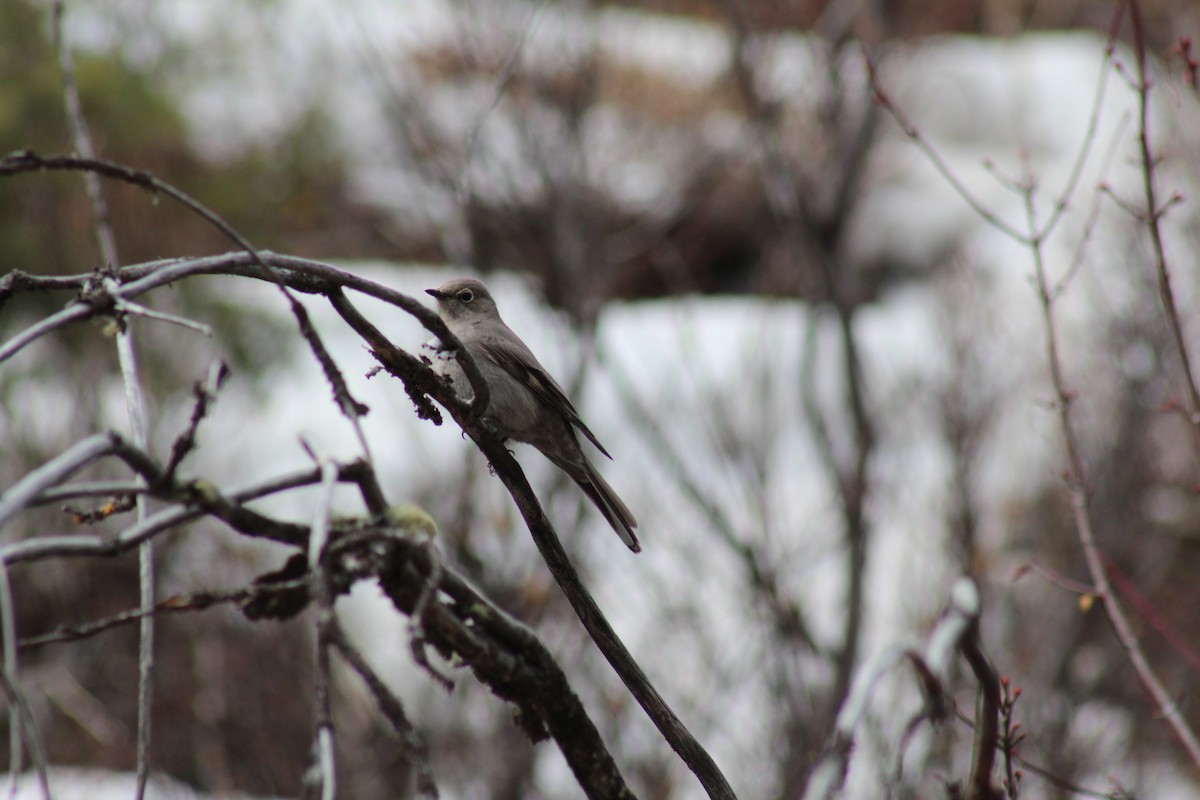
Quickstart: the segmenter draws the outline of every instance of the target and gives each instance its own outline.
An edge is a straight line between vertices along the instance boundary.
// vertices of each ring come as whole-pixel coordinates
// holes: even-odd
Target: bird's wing
[[[579,416],[572,403],[558,383],[544,370],[527,347],[508,341],[490,341],[480,345],[488,357],[523,385],[530,389],[538,398],[564,417],[586,437],[605,457],[612,458]]]

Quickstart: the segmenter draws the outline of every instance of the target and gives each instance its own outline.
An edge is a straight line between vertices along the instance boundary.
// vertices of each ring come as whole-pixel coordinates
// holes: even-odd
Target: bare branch
[[[794,638],[810,651],[817,652],[819,648],[813,637],[803,610],[796,602],[786,597],[778,576],[762,549],[738,534],[729,516],[705,491],[677,449],[668,439],[660,422],[638,395],[621,364],[599,353],[600,360],[610,376],[628,418],[638,426],[638,432],[651,446],[651,450],[671,476],[679,490],[711,524],[710,530],[718,539],[741,563],[751,587],[765,602],[770,611],[777,631],[788,638]]]
[[[341,413],[350,423],[355,432],[364,457],[369,463],[371,459],[370,450],[361,426],[361,418],[369,411],[368,407],[355,399],[352,395],[343,375],[317,333],[305,308],[293,299],[292,304],[292,311],[298,322],[300,333],[309,346],[333,390],[335,403]]]
[[[1074,395],[1066,385],[1051,288],[1043,257],[1043,247],[1041,241],[1029,241],[1042,320],[1050,376],[1057,400],[1055,407],[1068,465],[1068,485],[1075,525],[1096,597],[1100,599],[1117,639],[1160,713],[1170,726],[1194,766],[1200,770],[1200,742],[1146,657],[1134,631],[1111,588],[1093,529],[1090,509],[1091,492],[1087,484],[1087,473],[1071,412]],[[1025,195],[1028,229],[1033,232],[1037,227],[1032,184]]]
[[[336,463],[323,458],[319,463],[321,474],[320,490],[314,509],[308,544],[308,564],[313,583],[311,592],[317,599],[316,633],[315,706],[316,711],[314,752],[317,756],[321,800],[335,800],[337,789],[337,779],[332,712],[332,685],[329,654],[331,643],[331,630],[335,624],[332,589],[328,573],[322,562],[329,536],[332,496],[337,481],[338,469]]]
[[[372,694],[379,709],[404,747],[416,773],[416,786],[418,794],[422,797],[436,800],[439,796],[429,760],[427,747],[419,732],[409,719],[400,700],[375,673],[362,655],[349,641],[340,625],[334,625],[332,629],[332,643],[346,661],[359,676]]]
[[[1173,290],[1161,226],[1161,219],[1166,211],[1173,203],[1174,198],[1160,209],[1155,181],[1156,159],[1152,150],[1149,127],[1149,100],[1151,87],[1147,72],[1146,37],[1142,17],[1140,0],[1128,0],[1133,39],[1137,60],[1138,134],[1145,209],[1139,216],[1145,221],[1154,253],[1155,267],[1160,297],[1180,363],[1183,370],[1188,401],[1188,419],[1195,430],[1200,431],[1200,392],[1193,370],[1191,357]],[[1194,757],[1200,768],[1200,750]]]
[[[3,645],[3,673],[10,677],[13,684],[12,691],[15,695],[19,664],[18,655],[15,609],[8,564],[0,559],[0,641]],[[8,708],[10,715],[10,755],[9,772],[13,777],[21,772],[23,759],[22,742],[25,734],[23,717],[18,709],[16,713],[12,713],[17,704],[17,700],[11,696]]]
[[[86,639],[139,620],[149,614],[157,615],[203,611],[219,605],[234,604],[243,606],[263,596],[307,587],[307,579],[294,580],[231,590],[199,592],[185,595],[174,595],[158,602],[152,610],[137,608],[117,613],[104,618],[74,626],[63,625],[47,633],[24,637],[19,640],[18,647],[24,650],[57,643],[68,643]]]
[[[416,300],[390,288],[328,264],[261,251],[200,258],[163,260],[121,269],[116,276],[122,285],[111,296],[104,292],[92,292],[63,311],[23,332],[0,347],[0,363],[39,337],[67,324],[88,318],[108,308],[115,299],[127,299],[193,275],[228,275],[254,278],[308,293],[328,294],[336,287],[352,289],[401,308],[453,350],[473,389],[472,413],[481,413],[488,401],[487,383],[466,350],[437,314]],[[19,291],[43,291],[72,288],[83,290],[90,287],[91,275],[82,275],[68,279],[43,279],[13,271],[0,280],[0,301]],[[4,174],[7,158],[0,161],[0,175]]]
[[[632,798],[596,728],[555,661],[534,633],[496,606],[449,566],[444,567],[438,591],[430,596],[424,616],[424,629],[429,642],[447,658],[459,658],[498,696],[516,705],[518,722],[534,742],[552,736],[588,798]],[[384,593],[401,612],[411,616],[436,569],[425,537],[394,528],[389,514],[382,518],[349,523],[349,528],[332,531],[321,567],[331,591],[346,592],[358,580],[376,576]],[[298,594],[288,602],[246,607],[247,614],[255,618],[289,618],[299,613],[314,597],[314,574],[308,573]],[[279,590],[305,576],[308,558],[297,554],[280,572],[261,578],[257,584]],[[329,630],[329,642],[336,646],[337,631]]]
[[[1057,294],[1050,281],[1044,259],[1046,225],[1039,223],[1035,203],[1038,184],[1031,176],[1021,183],[1026,215],[1024,233],[1004,223],[970,194],[941,157],[879,86],[874,64],[869,63],[872,85],[879,100],[965,202],[987,223],[1029,249],[1033,265],[1035,284],[1041,313],[1050,381],[1056,396],[1055,409],[1067,461],[1068,485],[1076,530],[1094,589],[1093,593],[1102,603],[1115,635],[1160,714],[1167,722],[1195,767],[1200,768],[1200,742],[1148,660],[1129,621],[1112,591],[1093,529],[1090,510],[1091,496],[1086,470],[1071,411],[1076,394],[1067,387],[1054,307]],[[1146,187],[1150,220],[1156,219],[1148,140],[1143,121],[1142,132],[1144,181]],[[1161,249],[1155,248],[1159,259],[1160,288],[1170,286]],[[1188,373],[1189,391],[1194,395],[1193,408],[1199,408],[1185,350],[1180,352]],[[1139,82],[1141,102],[1145,103],[1146,85],[1143,71]],[[1121,3],[1114,14],[1113,32],[1123,7]],[[1131,13],[1138,15],[1138,6],[1136,0],[1130,4]],[[1164,304],[1171,302],[1169,292],[1163,296]],[[1133,25],[1140,31],[1140,17]],[[1138,65],[1143,68],[1144,51]],[[1089,140],[1082,147],[1090,147]]]
[[[147,491],[147,487],[141,482],[125,481],[98,481],[93,482],[70,484],[50,487],[39,493],[30,505],[44,505],[66,500],[88,497],[108,497],[133,495]]]
[[[95,312],[85,304],[75,304],[53,315],[44,318],[0,346],[0,362],[7,360],[26,346],[46,334],[75,322],[91,317]]]
[[[210,406],[229,373],[228,366],[223,362],[219,362],[210,368],[206,383],[194,382],[193,389],[194,404],[189,424],[173,443],[170,458],[164,468],[164,482],[170,483],[174,480],[175,472],[182,461],[195,447],[197,431],[200,423],[207,414]]]
[[[450,605],[433,596],[424,615],[425,632],[431,644],[446,655],[457,654],[494,693],[518,706],[517,722],[536,741],[550,734],[562,752],[586,796],[593,798],[633,798],[610,755],[558,665],[533,633],[490,602],[453,570],[446,566],[440,589],[454,600]],[[427,547],[399,536],[385,540],[391,551],[379,569],[380,585],[399,610],[411,615],[432,570]]]
[[[961,652],[970,661],[981,654],[977,638],[980,610],[978,589],[970,579],[960,578],[952,589],[950,607],[930,635],[924,654],[912,647],[894,646],[883,650],[859,669],[850,691],[840,709],[835,730],[827,746],[825,755],[814,767],[804,794],[805,800],[825,800],[835,795],[843,784],[854,748],[858,729],[866,715],[874,692],[880,680],[899,663],[906,662],[912,666],[925,695],[926,706],[912,725],[927,719],[937,722],[947,719],[950,706],[945,687],[954,655]],[[990,769],[980,780],[990,780]],[[990,795],[970,795],[978,799]]]
[[[734,794],[717,765],[656,690],[610,625],[576,571],[519,465],[503,444],[482,420],[464,412],[465,406],[449,385],[409,354],[395,347],[361,316],[345,298],[334,292],[329,298],[349,324],[369,343],[375,356],[386,369],[405,383],[410,395],[427,393],[443,406],[485,455],[515,501],[547,566],[594,642],[667,741],[685,762],[712,798],[734,798]]]
[[[180,316],[154,310],[130,301],[119,300],[114,303],[114,309],[124,315],[142,317],[147,319],[175,325],[204,335],[211,338],[214,334],[212,327]]]
[[[370,457],[358,419],[366,409],[351,397],[344,381],[308,318],[307,311],[292,295],[277,272],[269,269],[256,248],[224,219],[182,191],[144,171],[136,170],[114,162],[99,159],[68,156],[41,157],[25,149],[0,159],[0,176],[16,174],[35,169],[60,169],[82,171],[89,175],[101,175],[134,184],[153,192],[165,194],[204,218],[245,251],[250,259],[254,276],[277,285],[284,296],[304,338],[314,353],[332,387],[339,409],[350,420],[364,449],[364,456]],[[473,404],[477,412],[486,407],[487,395],[486,385],[474,367],[466,370],[468,378],[478,390]],[[18,348],[0,347],[0,362],[9,357]],[[455,337],[443,341],[463,352]],[[112,292],[111,287],[105,286],[105,291]]]
[[[443,686],[448,691],[452,691],[454,687],[453,680],[438,670],[430,663],[426,650],[426,638],[424,628],[424,616],[430,602],[438,588],[444,573],[444,569],[439,550],[429,545],[428,550],[431,567],[429,577],[421,588],[410,618],[409,632],[410,652],[415,662]]]
[[[296,546],[308,541],[307,529],[303,526],[274,520],[244,507],[247,501],[319,482],[319,470],[311,469],[269,479],[233,493],[225,498],[210,482],[192,481],[178,488],[185,504],[164,510],[125,530],[112,540],[89,534],[38,537],[0,545],[0,559],[9,564],[57,556],[112,556],[137,546],[141,541],[207,514],[222,520],[243,534]],[[107,444],[115,434],[99,434],[83,441],[58,458],[62,459],[95,439]],[[357,465],[352,464],[342,470],[342,479],[360,484]],[[8,505],[9,495],[0,500],[0,511]],[[168,490],[164,499],[177,499]],[[150,474],[159,474],[156,466]]]
[[[385,590],[400,610],[412,616],[424,594],[423,635],[442,653],[456,653],[498,694],[516,704],[527,731],[549,733],[559,744],[589,797],[631,797],[595,729],[550,654],[530,631],[496,607],[450,569],[436,566],[428,544],[392,534],[368,535],[340,530],[329,529],[322,566],[323,580],[339,592],[347,591],[356,579],[378,575]],[[227,593],[207,593],[188,598],[173,598],[157,605],[153,613],[198,609],[220,602],[237,602],[248,610],[256,600],[300,591],[301,605],[287,605],[289,615],[296,613],[314,596],[312,575],[262,583],[251,588]],[[327,482],[330,474],[370,487],[375,482],[356,473],[368,466],[360,462],[330,470],[328,466],[244,490],[234,496],[239,504],[274,491],[323,480]],[[89,536],[87,552],[109,554],[137,543],[136,536],[146,535],[150,526],[165,528],[180,521],[188,513],[198,517],[202,511],[174,508],[150,518],[141,530],[129,529],[113,545]],[[23,642],[28,646],[88,636],[111,627],[143,618],[146,612],[137,610],[76,629],[67,629]],[[2,555],[10,562],[30,558],[29,545],[41,540],[9,544]],[[85,547],[42,548],[40,556],[84,553]],[[290,543],[298,546],[315,538],[302,528]],[[438,592],[429,591],[439,569],[442,574]],[[453,606],[444,605],[438,595],[444,591]],[[233,504],[211,498],[204,502],[212,505]],[[77,545],[82,537],[57,537],[74,540]],[[364,496],[374,496],[374,490],[365,490]]]
[[[23,732],[23,741],[29,750],[43,800],[52,800],[47,773],[48,764],[35,719],[24,696],[20,691],[13,676],[6,671],[0,671],[0,687],[4,692],[10,705],[15,708],[21,723],[17,728]],[[12,777],[15,782],[17,774],[13,773]]]
[[[54,2],[52,26],[53,35],[63,82],[63,94],[73,143],[77,152],[85,158],[96,158],[96,153],[84,114],[75,80],[73,59],[62,30],[64,10],[61,0]],[[92,209],[97,240],[104,266],[101,271],[114,269],[120,265],[107,204],[98,176],[88,171],[84,176],[88,196]],[[138,798],[144,793],[144,778],[139,778]]]
[[[1030,244],[1030,237],[1000,219],[971,192],[937,150],[884,89],[880,81],[875,63],[868,53],[864,52],[864,58],[867,64],[871,87],[875,95],[876,101],[890,113],[903,132],[921,151],[938,172],[971,209],[989,224],[1018,242],[1026,245]]]
[[[107,455],[115,455],[121,458],[143,477],[156,477],[160,474],[157,465],[141,451],[129,445],[117,434],[110,432],[91,436],[79,442],[52,460],[28,473],[0,497],[0,529],[4,528],[16,515],[35,502],[36,497],[44,490],[57,485],[68,477],[89,464]],[[8,563],[12,562],[6,547],[0,547],[0,558]]]
[[[968,582],[961,582],[954,589],[955,610],[970,622],[959,643],[959,649],[970,666],[978,684],[976,711],[976,724],[971,768],[967,785],[966,800],[1002,800],[1001,794],[992,783],[992,774],[997,750],[1001,745],[999,723],[1001,692],[1000,680],[985,654],[979,640],[979,620],[981,609],[977,586]]]

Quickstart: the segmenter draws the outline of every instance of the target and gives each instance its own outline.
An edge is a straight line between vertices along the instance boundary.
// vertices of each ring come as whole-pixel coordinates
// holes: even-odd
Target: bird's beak
[[[437,289],[428,289],[424,291],[430,295],[440,300],[445,298],[447,295],[439,290]]]

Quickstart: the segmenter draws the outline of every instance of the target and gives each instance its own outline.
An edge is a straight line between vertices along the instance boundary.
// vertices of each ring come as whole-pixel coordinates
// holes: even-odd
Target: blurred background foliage
[[[852,257],[862,177],[856,168],[881,138],[878,114],[851,67],[864,44],[887,51],[945,33],[997,36],[1082,29],[1107,34],[1116,3],[1097,0],[893,0],[877,3],[659,0],[641,3],[448,2],[461,19],[460,38],[417,43],[404,53],[354,52],[386,124],[383,140],[349,141],[341,71],[330,69],[331,82],[277,87],[287,111],[260,125],[255,104],[219,96],[222,74],[255,80],[254,52],[319,61],[331,53],[290,53],[284,1],[231,3],[232,24],[186,32],[164,23],[172,4],[140,2],[77,9],[106,34],[73,52],[84,109],[101,156],[149,171],[203,201],[258,246],[317,259],[385,259],[527,274],[590,346],[592,328],[607,300],[716,293],[801,298],[824,313],[845,315],[847,331],[889,289],[916,281],[941,293],[950,326],[987,340],[992,297],[978,287],[957,294],[958,269],[971,258],[953,247],[917,264],[901,251],[859,261]],[[1169,736],[1146,704],[1102,618],[1056,601],[1058,589],[1009,584],[1010,567],[1027,555],[1068,576],[1083,574],[1065,497],[1057,483],[1000,512],[1007,533],[999,548],[978,491],[978,455],[1003,398],[983,345],[963,332],[959,380],[948,387],[910,387],[911,397],[942,405],[957,497],[948,505],[946,549],[957,568],[982,578],[995,613],[986,631],[1028,688],[1039,751],[1062,777],[1092,778],[1107,765],[1068,738],[1077,710],[1098,696],[1131,714],[1126,752],[1142,766],[1177,762]],[[311,648],[304,625],[254,625],[222,611],[161,622],[155,767],[209,790],[299,794],[311,722]],[[1113,560],[1144,588],[1147,602],[1192,643],[1200,636],[1194,491],[1199,472],[1186,425],[1161,411],[1172,390],[1171,353],[1152,302],[1105,329],[1096,346],[1108,354],[1142,346],[1158,373],[1126,380],[1094,451],[1098,527]],[[514,531],[510,508],[473,499],[487,475],[472,453],[461,467],[462,493],[431,484],[423,500],[443,511],[443,539],[455,560],[497,600],[561,648],[645,797],[691,797],[694,787],[621,724],[638,710],[580,650],[573,621],[537,564],[502,560],[476,530]],[[797,795],[838,711],[841,660],[856,661],[854,646],[813,646],[798,621],[807,613],[788,578],[804,572],[804,558],[772,563],[780,544],[749,539],[746,562],[773,568],[744,579],[745,611],[765,645],[753,676],[777,693],[772,772],[753,778],[779,798]],[[0,480],[5,486],[88,432],[124,423],[112,343],[90,326],[47,338],[37,359],[21,359],[0,369]],[[25,658],[24,670],[54,762],[128,767],[134,762],[136,631],[128,629],[80,643],[38,649]],[[785,99],[731,64],[710,76],[681,75],[614,57],[587,37],[512,65],[513,48],[543,14],[598,15],[615,9],[660,25],[661,17],[714,26],[753,70],[772,37],[811,33],[824,71]],[[98,255],[80,176],[48,173],[0,180],[0,273],[76,274],[94,268]],[[44,2],[0,2],[0,150],[70,151],[60,76]],[[467,710],[422,722],[454,797],[537,797],[538,754],[490,699],[464,685],[452,701]],[[274,390],[272,369],[295,351],[294,329],[226,288],[190,282],[154,296],[156,307],[209,322],[255,403]],[[14,571],[23,633],[89,620],[137,604],[136,564],[123,558],[103,565],[54,562]],[[233,246],[190,212],[125,185],[105,183],[123,263],[227,251]],[[409,767],[368,710],[339,705],[345,797],[383,797],[407,785]],[[154,438],[169,442],[204,365],[189,338],[140,336],[140,354],[161,425]],[[231,586],[270,562],[253,547],[173,536],[158,549],[166,591],[214,564]],[[756,497],[773,431],[735,431],[734,399],[715,401],[713,454]],[[1148,40],[1175,92],[1187,92],[1173,48],[1200,24],[1193,0],[1144,0]],[[1170,639],[1147,635],[1147,648],[1178,688],[1197,690],[1196,671]],[[24,296],[4,309],[5,331],[17,330],[65,303],[57,296]],[[621,187],[642,158],[670,179],[648,199]],[[705,609],[669,598],[671,632],[699,629]],[[19,535],[62,530],[62,513],[47,509],[26,517]],[[961,765],[947,740],[931,744],[929,762],[948,775]],[[879,499],[844,475],[869,532]],[[880,429],[904,412],[888,398],[869,398]],[[756,132],[779,132],[780,149],[765,171]],[[197,94],[236,110],[207,118],[186,105]],[[715,654],[695,670],[746,681]],[[853,424],[830,413],[839,445],[854,448]],[[1148,500],[1165,493],[1186,510],[1157,517]],[[237,441],[224,443],[231,460],[251,460]],[[1112,229],[1137,241],[1131,224]],[[794,188],[797,208],[779,200]],[[563,383],[584,384],[584,368]],[[1070,797],[1053,788],[1032,796]]]
[[[382,249],[369,232],[379,213],[356,201],[349,192],[345,158],[332,142],[325,110],[315,103],[276,136],[222,159],[207,158],[195,152],[185,119],[163,75],[175,72],[168,64],[174,57],[168,49],[149,64],[132,62],[118,45],[101,52],[78,51],[75,58],[78,88],[98,152],[106,158],[148,170],[207,203],[257,245],[314,257],[379,255]],[[43,4],[14,0],[0,9],[0,70],[9,78],[0,85],[0,147],[6,152],[27,148],[46,154],[71,151],[62,92],[62,79]],[[0,235],[4,236],[6,270],[37,263],[39,272],[76,273],[97,259],[86,197],[78,192],[79,176],[52,175],[5,181],[0,187]],[[230,243],[210,226],[172,203],[156,203],[142,191],[110,182],[107,188],[123,260],[132,264],[163,257],[228,251]],[[353,237],[339,237],[336,232],[343,227],[358,227]]]

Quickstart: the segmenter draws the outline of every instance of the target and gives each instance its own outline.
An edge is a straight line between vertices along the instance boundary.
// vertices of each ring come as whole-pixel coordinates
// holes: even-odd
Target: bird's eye
[[[474,299],[474,295],[471,290],[467,289],[462,291],[458,294],[458,298],[465,303],[470,303]]]

